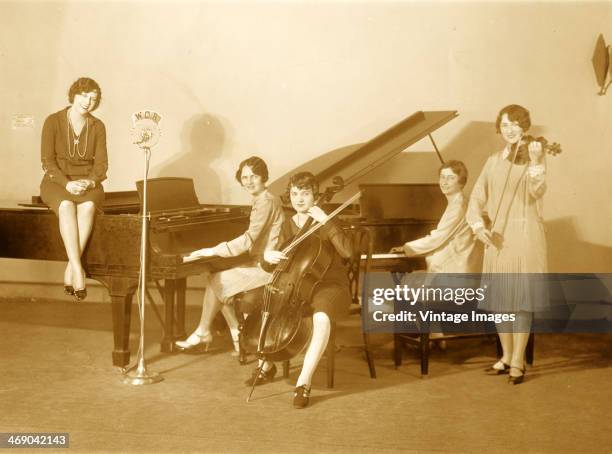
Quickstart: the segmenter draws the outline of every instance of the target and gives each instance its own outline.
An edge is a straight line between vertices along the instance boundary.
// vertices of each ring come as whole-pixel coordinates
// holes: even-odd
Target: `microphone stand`
[[[140,255],[140,272],[139,295],[140,335],[136,372],[125,375],[122,381],[126,384],[141,385],[157,383],[164,379],[160,374],[153,372],[148,372],[146,366],[144,356],[144,345],[145,305],[147,260],[148,240],[147,236],[149,216],[147,210],[147,183],[150,155],[150,147],[145,146],[141,146],[145,154],[143,186],[142,219],[141,246]]]

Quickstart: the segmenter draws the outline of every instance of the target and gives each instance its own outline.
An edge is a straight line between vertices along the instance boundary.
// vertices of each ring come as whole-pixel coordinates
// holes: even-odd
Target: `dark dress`
[[[69,142],[71,133],[67,117],[68,107],[47,117],[42,129],[41,152],[42,166],[45,174],[40,185],[40,192],[42,200],[57,214],[61,201],[68,200],[77,203],[93,201],[97,208],[101,206],[104,200],[104,192],[101,182],[105,180],[108,166],[106,143],[106,130],[102,121],[89,114],[80,136],[80,144],[78,150],[72,143],[69,152]],[[64,188],[69,181],[89,178],[95,182],[95,187],[80,195],[71,194]]]
[[[311,304],[314,313],[323,312],[327,314],[330,320],[334,321],[345,316],[351,303],[352,299],[349,288],[348,272],[343,259],[350,259],[352,254],[352,247],[350,238],[335,220],[331,219],[313,235],[318,235],[321,240],[331,243],[336,252],[329,270],[314,292]],[[295,236],[299,229],[290,217],[285,224],[288,235]]]

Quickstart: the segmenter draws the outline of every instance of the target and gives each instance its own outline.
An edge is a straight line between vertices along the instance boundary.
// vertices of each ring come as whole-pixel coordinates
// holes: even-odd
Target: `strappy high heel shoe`
[[[183,341],[176,341],[175,345],[179,351],[182,351],[188,353],[203,353],[207,352],[209,347],[212,342],[212,334],[210,333],[203,334],[201,335],[194,331],[187,339]]]
[[[74,292],[75,290],[72,284],[72,274],[70,266],[70,264],[68,263],[64,272],[64,284],[63,288],[64,290],[64,294],[68,296],[74,296]]]
[[[252,376],[243,383],[248,386],[256,386],[264,384],[273,382],[275,376],[277,372],[276,365],[273,364],[270,369],[266,370],[257,368],[253,371]]]
[[[512,366],[511,369],[513,369],[517,370],[521,372],[521,375],[514,375],[510,374],[508,380],[509,383],[515,385],[521,384],[524,380],[525,375],[526,371],[525,367],[521,368]]]
[[[74,295],[76,299],[77,302],[80,302],[87,298],[87,290],[86,288],[82,288],[84,289],[74,290]]]
[[[73,294],[77,302],[83,301],[87,296],[87,290],[85,287],[86,274],[85,274],[84,270],[81,270],[82,278],[82,283],[83,287],[79,289],[78,289],[73,284]]]
[[[485,372],[489,375],[500,375],[509,373],[509,371],[511,367],[510,365],[505,363],[501,360],[499,360],[492,366],[486,369]]]
[[[296,387],[294,393],[293,403],[293,407],[297,409],[301,409],[307,407],[309,403],[310,392],[312,390],[304,385],[303,384],[302,386]]]

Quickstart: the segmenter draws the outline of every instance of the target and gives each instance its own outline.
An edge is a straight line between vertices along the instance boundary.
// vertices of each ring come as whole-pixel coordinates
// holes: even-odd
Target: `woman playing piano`
[[[482,259],[482,253],[481,249],[474,240],[474,236],[465,219],[468,202],[462,191],[467,181],[468,172],[466,167],[462,161],[451,160],[444,163],[439,169],[439,187],[449,203],[436,228],[426,236],[406,243],[402,246],[392,248],[391,252],[402,253],[409,257],[425,255],[428,273],[475,273],[481,271]],[[434,339],[442,336],[442,333],[432,332],[429,338]],[[445,341],[439,341],[439,348],[445,349]]]
[[[236,174],[235,178],[252,197],[252,207],[249,226],[246,232],[233,240],[221,243],[211,248],[206,248],[192,252],[191,257],[237,257],[248,252],[245,262],[234,268],[212,274],[204,295],[201,319],[197,329],[185,340],[176,342],[177,347],[183,351],[206,350],[212,341],[211,327],[216,314],[221,311],[228,324],[236,353],[238,349],[238,321],[233,307],[227,303],[232,296],[261,286],[269,282],[271,274],[263,270],[258,264],[265,251],[277,248],[280,241],[284,217],[281,200],[267,191],[265,183],[268,179],[268,171],[266,163],[259,157],[253,156],[241,162]]]
[[[431,273],[461,273],[480,272],[481,266],[478,255],[474,250],[473,234],[465,220],[465,215],[467,207],[467,199],[462,192],[467,180],[468,172],[463,162],[452,160],[442,164],[439,170],[439,187],[449,203],[436,228],[426,236],[406,243],[402,246],[393,248],[391,252],[403,252],[407,256],[426,255],[427,271]]]
[[[297,214],[286,221],[285,228],[289,237],[294,237],[300,228],[311,218],[324,225],[317,233],[323,241],[329,242],[334,252],[334,257],[324,279],[316,287],[311,302],[313,313],[313,333],[305,354],[302,369],[296,384],[293,402],[294,408],[303,408],[308,406],[312,377],[326,347],[330,336],[331,322],[346,313],[351,302],[351,298],[346,268],[341,258],[351,258],[352,248],[350,240],[334,219],[329,219],[323,210],[314,204],[318,194],[318,184],[311,172],[300,172],[291,177],[288,188],[291,203]],[[276,366],[270,362],[260,363],[253,374],[245,383],[250,386],[272,381],[276,373]],[[268,263],[277,264],[286,257],[281,251],[269,251],[263,256]]]
[[[81,256],[92,231],[96,211],[101,205],[104,199],[104,192],[101,184],[106,178],[107,166],[106,131],[103,122],[90,114],[99,106],[101,99],[101,91],[99,86],[94,80],[87,78],[80,78],[71,85],[68,94],[70,106],[47,117],[42,128],[41,154],[42,166],[45,173],[40,186],[41,199],[58,215],[60,233],[67,253],[68,263],[64,275],[64,290],[66,294],[73,295],[79,301],[84,300],[87,294],[85,286],[85,272],[81,263]]]
[[[497,325],[504,356],[488,370],[493,375],[509,373],[510,383],[517,384],[522,383],[525,373],[525,351],[529,336],[533,314],[536,310],[546,309],[548,305],[547,290],[544,283],[531,273],[545,273],[547,269],[546,241],[541,214],[541,202],[546,189],[546,168],[542,144],[536,140],[526,144],[523,136],[531,124],[529,111],[520,105],[510,105],[503,108],[497,116],[496,128],[505,141],[505,148],[488,158],[471,194],[466,218],[477,237],[485,246],[483,270],[489,280],[487,294],[481,308],[494,312],[515,313],[516,322]]]

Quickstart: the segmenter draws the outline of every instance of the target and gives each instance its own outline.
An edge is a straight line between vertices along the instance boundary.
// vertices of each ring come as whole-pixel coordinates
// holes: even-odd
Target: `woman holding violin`
[[[543,138],[536,139],[525,135],[531,124],[529,111],[520,105],[509,105],[500,110],[496,122],[496,128],[505,141],[505,148],[488,158],[471,194],[465,218],[477,237],[485,246],[483,271],[487,276],[487,294],[480,307],[491,312],[515,313],[515,321],[497,326],[504,355],[487,371],[492,375],[509,374],[509,382],[515,384],[522,383],[525,373],[525,353],[534,312],[546,308],[548,302],[547,289],[533,273],[547,273],[547,257],[545,233],[542,218],[542,201],[546,188],[546,164],[544,151],[559,152],[557,143],[549,147]]]
[[[254,156],[241,162],[235,176],[236,179],[253,198],[249,226],[246,232],[233,240],[221,243],[211,248],[206,248],[192,252],[190,257],[236,257],[244,255],[246,259],[239,266],[212,274],[205,291],[201,319],[197,329],[185,340],[174,343],[179,349],[185,351],[206,350],[212,341],[211,325],[217,313],[221,311],[229,326],[235,351],[238,352],[238,321],[233,307],[227,304],[229,298],[239,293],[260,287],[270,281],[271,275],[258,266],[265,250],[276,249],[281,238],[284,216],[281,200],[267,191],[268,169],[266,164],[261,158]]]
[[[331,321],[347,313],[351,300],[347,271],[342,259],[351,258],[352,248],[350,239],[334,219],[329,218],[327,214],[315,204],[319,194],[318,184],[311,172],[301,172],[292,176],[288,185],[288,191],[291,203],[297,214],[286,220],[284,227],[289,238],[294,238],[303,227],[315,221],[323,226],[313,234],[317,236],[322,248],[326,248],[330,256],[323,277],[314,284],[310,301],[310,311],[312,315],[312,336],[306,350],[302,369],[296,384],[293,403],[295,408],[303,408],[308,406],[312,377],[328,343],[331,327]],[[272,362],[260,360],[260,364],[246,384],[250,386],[271,382],[276,374],[276,367]],[[284,252],[273,250],[264,253],[265,261],[272,264],[278,264],[291,258]]]

